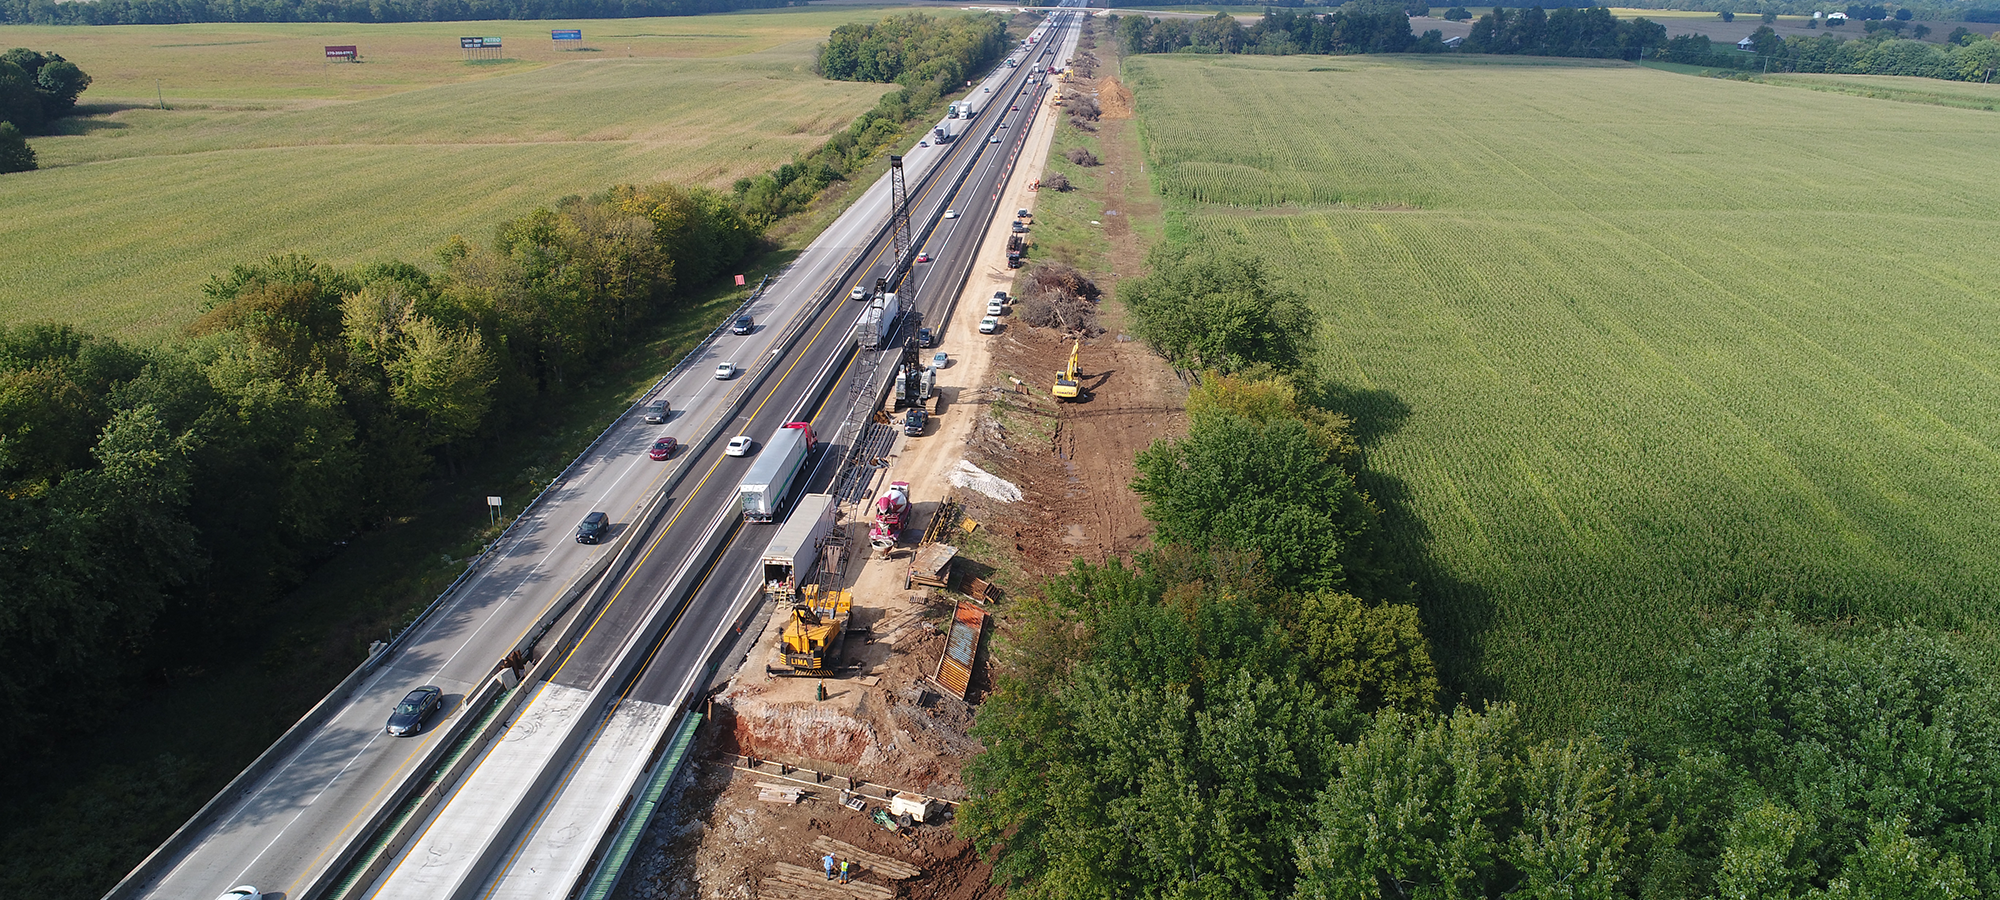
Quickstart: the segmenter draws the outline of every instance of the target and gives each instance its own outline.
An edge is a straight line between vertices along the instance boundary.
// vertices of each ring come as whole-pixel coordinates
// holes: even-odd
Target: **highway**
[[[722,627],[733,621],[756,590],[754,571],[776,525],[740,524],[735,487],[751,460],[716,456],[654,542],[706,546],[718,539],[728,540],[720,554],[685,557],[672,565],[642,564],[618,590],[601,621],[554,674],[514,727],[524,733],[504,741],[470,776],[370,894],[377,898],[540,898],[567,895],[589,872],[593,842],[612,825],[681,705],[691,697]],[[967,136],[947,146],[954,161],[971,167],[962,184],[944,177],[911,195],[917,250],[933,260],[913,267],[901,294],[918,309],[938,306],[962,281],[941,273],[962,272],[976,251],[980,229],[959,227],[985,217],[941,218],[947,208],[969,212],[982,198],[987,216],[1035,106],[1015,97],[1032,66],[1025,62],[1018,70],[1002,70],[989,95],[998,118],[981,118]],[[835,474],[848,441],[845,375],[859,358],[850,335],[862,304],[836,299],[839,307],[817,325],[768,394],[732,423],[732,430],[762,440],[788,421],[808,419],[833,446],[813,460],[814,476],[793,494],[823,487]],[[1057,59],[1059,40],[1043,40],[1032,57],[1046,63]],[[886,275],[896,261],[879,251],[865,276]],[[876,352],[893,359],[898,341]],[[904,333],[910,333],[918,316],[905,318]]]
[[[565,858],[580,865],[603,829],[583,833],[573,827],[587,785],[601,792],[629,790],[630,756],[649,754],[651,742],[684,696],[718,627],[737,614],[752,567],[775,526],[738,525],[734,488],[749,460],[721,456],[721,443],[738,432],[755,436],[761,444],[782,421],[810,416],[828,444],[811,463],[823,484],[854,436],[842,433],[842,373],[857,359],[850,332],[863,304],[845,301],[848,286],[888,275],[899,266],[883,239],[890,206],[887,179],[872,186],[747,309],[759,326],[747,336],[718,333],[646,398],[667,397],[676,411],[665,426],[627,414],[550,487],[462,581],[106,897],[209,898],[235,884],[251,883],[289,899],[322,896],[371,833],[490,704],[467,710],[509,651],[531,642],[554,620],[551,634],[566,633],[567,618],[557,614],[581,596],[571,614],[582,637],[553,663],[546,681],[530,676],[524,700],[417,836],[374,883],[360,890],[378,896],[554,896],[521,873],[553,871],[543,862]],[[935,262],[915,265],[902,294],[934,306],[958,281],[934,273],[963,271],[1032,104],[1009,110],[1031,67],[1002,68],[967,96],[980,105],[964,137],[905,154],[912,223]],[[382,732],[389,710],[405,691],[434,683],[446,692],[446,707],[418,737],[392,738]],[[575,524],[594,509],[610,514],[615,526],[604,544],[582,545],[572,539]],[[677,459],[651,462],[644,451],[659,434],[678,435],[685,445]],[[1026,59],[1060,61],[1043,39]],[[719,381],[715,363],[733,362],[745,373]],[[979,210],[981,218],[941,219],[942,209]],[[650,532],[635,527],[642,510],[659,510]],[[629,544],[631,561],[598,575]]]

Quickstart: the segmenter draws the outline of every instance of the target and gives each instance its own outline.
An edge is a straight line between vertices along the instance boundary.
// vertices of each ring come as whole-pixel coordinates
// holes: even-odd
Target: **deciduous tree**
[[[1168,244],[1153,252],[1149,275],[1120,284],[1120,296],[1135,318],[1135,331],[1178,369],[1236,372],[1260,363],[1288,372],[1306,368],[1308,348],[1315,346],[1317,322],[1296,294],[1272,284],[1260,260],[1190,244]]]

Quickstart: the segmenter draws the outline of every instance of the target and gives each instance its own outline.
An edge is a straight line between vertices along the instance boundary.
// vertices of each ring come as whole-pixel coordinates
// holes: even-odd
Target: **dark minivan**
[[[577,529],[576,538],[577,543],[592,544],[598,544],[607,531],[609,523],[607,514],[595,511],[588,514]]]
[[[754,323],[751,316],[745,315],[737,318],[731,326],[732,333],[738,335],[749,335],[754,329]]]

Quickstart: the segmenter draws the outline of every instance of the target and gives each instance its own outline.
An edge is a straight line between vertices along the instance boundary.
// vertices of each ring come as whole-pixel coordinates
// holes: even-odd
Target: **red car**
[[[1019,108],[1017,104],[1010,107],[1010,111],[1018,111]]]
[[[915,259],[915,263],[927,263],[931,261],[931,257],[927,254],[920,254]]]
[[[662,437],[654,442],[648,452],[650,459],[658,461],[668,459],[677,449],[677,440],[672,437]]]

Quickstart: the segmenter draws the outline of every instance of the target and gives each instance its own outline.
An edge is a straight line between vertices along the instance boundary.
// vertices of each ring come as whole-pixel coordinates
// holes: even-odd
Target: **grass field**
[[[1258,252],[1324,316],[1322,363],[1356,414],[1395,534],[1410,551],[1432,631],[1461,685],[1523,701],[1544,727],[1575,728],[1624,703],[1645,704],[1705,619],[1771,601],[1812,618],[1921,619],[1990,637],[2000,616],[2000,416],[2000,183],[1991,177],[2000,116],[1613,66],[1496,66],[1440,61],[1137,58],[1127,62],[1154,176],[1181,234]]]
[[[569,194],[594,192],[615,183],[664,179],[723,187],[817,145],[875,103],[885,86],[822,81],[809,70],[815,46],[839,22],[880,16],[883,8],[845,7],[829,10],[582,23],[587,45],[599,52],[557,52],[546,35],[564,22],[425,23],[398,26],[234,25],[92,28],[0,27],[0,45],[60,51],[96,78],[85,98],[95,114],[67,122],[69,134],[32,141],[45,169],[0,178],[8,215],[0,220],[0,321],[63,320],[132,338],[164,337],[198,313],[200,284],[229,265],[295,250],[347,264],[388,256],[417,260],[454,233],[484,242],[497,222]],[[515,62],[468,63],[459,59],[457,34],[503,35]],[[366,61],[357,65],[322,63],[321,46],[356,43]],[[152,109],[155,77],[161,79],[168,109]]]

